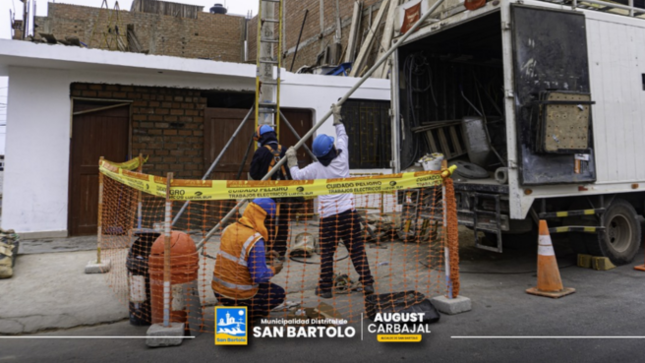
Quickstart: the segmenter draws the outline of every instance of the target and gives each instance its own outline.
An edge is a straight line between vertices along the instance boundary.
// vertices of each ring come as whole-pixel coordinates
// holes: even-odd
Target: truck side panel
[[[645,180],[645,143],[643,138],[645,134],[645,84],[643,79],[645,72],[645,20],[587,12],[587,32],[592,95],[596,103],[593,107],[597,170],[598,175],[597,184],[622,182],[641,182]]]

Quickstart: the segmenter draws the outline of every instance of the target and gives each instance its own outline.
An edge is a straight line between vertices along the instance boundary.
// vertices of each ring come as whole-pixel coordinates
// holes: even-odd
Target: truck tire
[[[572,233],[570,237],[572,249],[577,253],[589,254],[593,256],[602,256],[607,257],[616,265],[622,265],[630,263],[634,258],[639,248],[641,235],[641,228],[636,211],[630,203],[622,199],[616,198],[607,209],[603,216],[605,230],[593,235],[581,233]],[[583,225],[597,225],[597,223],[592,223],[588,220],[584,220]]]
[[[622,199],[615,199],[604,214],[604,224],[605,230],[598,234],[598,247],[602,256],[608,257],[616,265],[621,265],[629,263],[633,260],[639,248],[641,236],[641,229],[637,214],[633,206],[628,202]],[[595,243],[589,246],[591,252],[595,252]]]

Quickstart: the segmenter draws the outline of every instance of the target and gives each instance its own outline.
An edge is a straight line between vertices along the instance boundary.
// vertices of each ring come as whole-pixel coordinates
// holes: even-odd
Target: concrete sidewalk
[[[84,275],[84,268],[88,261],[96,258],[96,251],[85,251],[83,252],[53,253],[22,255],[17,256],[13,278],[0,280],[0,334],[25,334],[50,329],[58,329],[120,321],[128,317],[127,305],[119,301],[107,284],[103,275]]]

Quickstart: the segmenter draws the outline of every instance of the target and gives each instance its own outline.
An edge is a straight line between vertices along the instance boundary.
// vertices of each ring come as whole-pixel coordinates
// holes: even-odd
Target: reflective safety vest
[[[273,154],[273,158],[267,170],[267,173],[275,166],[277,162],[279,162],[281,158],[282,149],[282,145],[278,145],[277,149],[273,149],[268,143],[267,145],[263,145]],[[281,167],[282,174],[286,180],[287,176],[286,170],[283,163]]]
[[[213,274],[212,287],[215,292],[231,299],[236,299],[240,300],[252,298],[258,292],[258,285],[253,283],[252,277],[247,265],[251,249],[254,247],[258,240],[263,238],[261,234],[256,232],[255,230],[240,223],[236,222],[226,228],[222,234],[221,241],[220,250],[217,255],[216,262]]]

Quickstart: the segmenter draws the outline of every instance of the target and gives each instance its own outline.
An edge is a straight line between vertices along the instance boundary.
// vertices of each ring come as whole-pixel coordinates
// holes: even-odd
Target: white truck
[[[638,216],[645,213],[645,23],[645,9],[631,6],[594,0],[572,1],[494,0],[475,10],[465,10],[463,3],[443,4],[428,21],[399,48],[392,59],[392,127],[395,170],[404,170],[426,153],[441,152],[452,162],[461,165],[455,181],[460,223],[474,229],[478,247],[502,253],[503,243],[515,240],[536,241],[536,221],[546,218],[552,233],[567,232],[572,248],[578,253],[607,256],[616,264],[630,263],[641,243],[641,226]],[[414,17],[413,7],[420,3],[422,14],[433,6],[434,0],[408,1],[398,9],[398,29],[406,16]],[[421,210],[420,218],[433,218],[432,212]],[[479,239],[482,231],[487,238]]]

